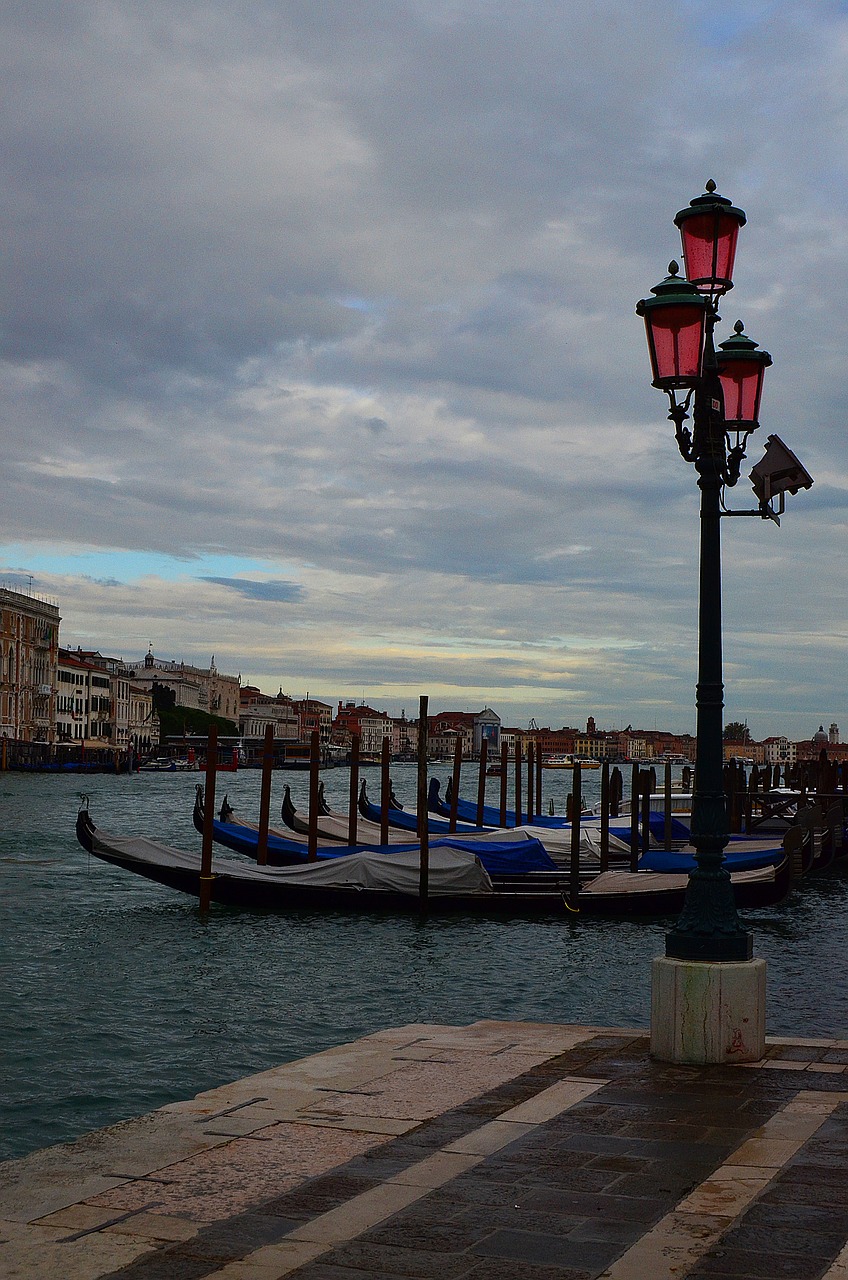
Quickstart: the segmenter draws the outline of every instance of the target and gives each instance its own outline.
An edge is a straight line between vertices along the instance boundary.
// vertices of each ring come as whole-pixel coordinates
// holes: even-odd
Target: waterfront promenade
[[[751,1066],[693,1068],[654,1063],[644,1031],[485,1020],[464,1028],[416,1024],[386,1031],[215,1089],[141,1117],[0,1166],[0,1275],[9,1280],[93,1280],[119,1276],[126,1280],[277,1280],[382,1280],[397,1277],[437,1277],[441,1280],[664,1280],[673,1277],[787,1277],[848,1280],[848,1041],[773,1039],[762,1062]]]

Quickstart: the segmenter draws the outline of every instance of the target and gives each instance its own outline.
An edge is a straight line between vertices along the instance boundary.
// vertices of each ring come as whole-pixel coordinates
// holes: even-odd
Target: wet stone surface
[[[128,1265],[88,1274],[113,1280],[200,1280],[221,1273],[222,1280],[354,1280],[411,1277],[439,1280],[598,1280],[791,1276],[798,1280],[842,1280],[848,1271],[835,1264],[848,1239],[848,1077],[815,1070],[822,1059],[843,1049],[773,1044],[761,1068],[682,1068],[651,1062],[646,1036],[587,1032],[577,1044],[527,1067],[521,1053],[508,1049],[516,1074],[495,1084],[497,1046],[477,1051],[488,1056],[478,1093],[468,1096],[469,1051],[461,1056],[453,1085],[440,1062],[443,1112],[434,1093],[422,1099],[422,1063],[408,1077],[417,1095],[406,1109],[397,1075],[390,1075],[383,1100],[389,1117],[428,1114],[397,1135],[332,1131],[294,1120],[265,1130],[275,1141],[246,1148],[243,1138],[159,1172],[167,1187],[159,1213],[191,1209],[195,1231],[188,1239],[158,1241]],[[132,1182],[89,1200],[89,1205],[133,1207],[141,1189]],[[367,1115],[380,1117],[380,1088],[374,1083]]]

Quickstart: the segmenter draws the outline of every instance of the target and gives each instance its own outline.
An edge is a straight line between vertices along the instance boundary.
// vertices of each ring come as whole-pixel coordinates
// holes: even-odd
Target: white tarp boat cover
[[[307,885],[381,890],[417,896],[419,892],[419,854],[416,849],[391,854],[363,852],[329,860],[283,867],[262,867],[232,858],[213,856],[212,871],[216,876],[229,876],[247,881],[274,884]],[[490,878],[476,857],[467,851],[438,846],[429,851],[428,894],[432,896],[455,894],[489,894],[494,892]],[[92,840],[93,852],[114,853],[125,861],[200,871],[200,854],[182,851],[144,837],[123,837],[95,828]]]

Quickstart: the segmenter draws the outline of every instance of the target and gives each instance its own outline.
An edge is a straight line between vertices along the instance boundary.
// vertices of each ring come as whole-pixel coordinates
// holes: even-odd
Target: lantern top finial
[[[674,221],[680,229],[687,218],[706,213],[729,215],[740,227],[744,226],[747,220],[744,211],[733,206],[731,200],[717,192],[715,180],[709,179],[705,185],[705,193],[698,196],[691,200],[688,207],[677,214]]]
[[[719,348],[723,355],[720,360],[729,356],[736,359],[752,358],[766,367],[772,364],[772,359],[768,352],[758,349],[760,345],[744,333],[744,326],[742,320],[737,320],[734,326],[734,336],[719,344]]]
[[[701,295],[695,286],[679,275],[680,265],[676,260],[672,260],[668,267],[668,275],[650,290],[656,297],[639,303],[637,308],[638,314],[645,314],[638,308],[654,305],[659,301],[667,304],[672,301],[689,302],[700,299]]]

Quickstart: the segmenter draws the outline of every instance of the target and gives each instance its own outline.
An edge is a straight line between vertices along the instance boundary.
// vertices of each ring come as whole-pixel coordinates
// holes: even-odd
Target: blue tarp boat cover
[[[475,855],[489,874],[510,875],[542,870],[552,871],[558,868],[538,839],[522,837],[514,842],[494,841],[482,841],[477,837],[465,843],[460,836],[446,837],[442,836],[430,841],[430,848],[447,848]],[[224,844],[255,857],[258,838],[258,832],[238,824],[225,824],[215,819],[214,826],[215,838]],[[320,846],[317,851],[319,861],[331,860],[361,852],[371,852],[388,856],[405,850],[418,852],[418,845],[416,841],[408,846]],[[306,844],[268,834],[268,849],[283,852],[305,861],[307,854]]]
[[[728,871],[738,871],[759,869],[780,863],[785,855],[781,846],[769,849],[749,851],[730,846],[725,851],[725,864]],[[655,849],[643,854],[638,863],[639,870],[659,872],[676,872],[687,873],[695,868],[696,864],[693,854]]]

